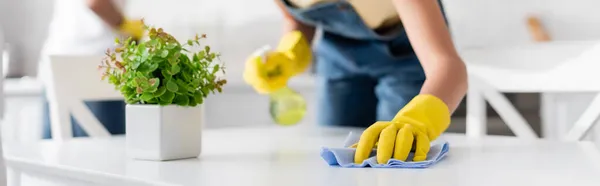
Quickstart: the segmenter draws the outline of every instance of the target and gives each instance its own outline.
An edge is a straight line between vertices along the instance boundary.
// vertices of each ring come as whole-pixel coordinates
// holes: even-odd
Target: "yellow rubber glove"
[[[356,144],[355,163],[361,163],[368,158],[377,142],[377,162],[384,165],[390,158],[405,161],[412,149],[415,153],[413,161],[424,161],[430,149],[430,142],[434,140],[442,134],[448,127],[450,123],[450,113],[446,104],[440,99],[432,95],[419,95],[414,98],[394,117],[392,121],[387,122],[383,121],[377,122],[369,127],[363,132],[357,145]]]
[[[138,40],[142,38],[144,33],[144,24],[142,20],[133,20],[125,19],[121,25],[119,25],[119,31],[124,33],[132,37],[133,37],[134,40]]]
[[[282,37],[278,46],[274,51],[267,49],[261,49],[251,55],[247,61],[243,77],[246,82],[254,87],[256,91],[262,94],[268,94],[286,86],[289,79],[292,77],[305,71],[310,64],[312,59],[312,53],[308,42],[301,32],[297,31],[288,33]]]

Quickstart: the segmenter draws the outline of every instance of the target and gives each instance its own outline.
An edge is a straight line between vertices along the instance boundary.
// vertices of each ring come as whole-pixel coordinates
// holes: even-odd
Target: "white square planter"
[[[126,146],[128,156],[135,159],[161,161],[191,158],[195,158],[200,154],[201,148],[201,134],[203,122],[203,106],[191,107],[183,107],[172,105],[167,106],[151,105],[126,105]]]

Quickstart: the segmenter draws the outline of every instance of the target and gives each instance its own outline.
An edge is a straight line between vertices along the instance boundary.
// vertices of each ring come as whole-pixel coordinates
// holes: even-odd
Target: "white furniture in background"
[[[1,128],[0,129],[0,186],[6,186],[7,184],[7,173],[5,163],[4,153],[4,149],[2,141]],[[3,122],[4,120],[5,101],[3,88],[4,86],[4,76],[3,65],[0,65],[0,121]],[[2,28],[0,25],[0,64],[3,64],[3,56],[4,42],[2,30]]]
[[[51,130],[53,139],[60,140],[72,138],[72,126],[70,116],[73,116],[90,137],[110,136],[109,132],[100,122],[85,104],[84,101],[110,100],[123,100],[122,95],[110,84],[105,81],[101,80],[101,72],[97,69],[103,58],[102,56],[50,56],[50,80],[47,86],[48,100],[50,108]]]
[[[4,96],[5,110],[4,121],[2,127],[3,130],[2,135],[5,140],[20,141],[36,141],[40,139],[42,135],[42,114],[43,108],[42,95],[42,84],[34,78],[10,78],[4,80]]]
[[[116,185],[139,186],[186,186],[190,185],[207,186],[217,185],[298,186],[302,185],[321,186],[351,186],[376,185],[387,186],[402,184],[408,185],[447,186],[478,186],[531,185],[562,186],[566,185],[595,186],[600,182],[600,155],[591,142],[555,142],[543,140],[522,140],[512,137],[488,136],[478,140],[466,138],[462,135],[446,134],[440,137],[450,142],[450,151],[447,157],[435,165],[427,169],[386,169],[330,167],[319,157],[320,150],[322,146],[341,147],[349,131],[361,132],[357,129],[329,128],[269,127],[248,129],[207,129],[203,135],[203,151],[198,159],[158,162],[133,160],[125,156],[125,142],[123,137],[99,138],[79,138],[63,142],[49,141],[33,144],[8,144],[7,153],[8,167],[13,167],[33,176],[41,177],[61,185]]]
[[[489,101],[491,105],[517,136],[525,138],[536,138],[537,136],[523,118],[501,93],[522,93],[591,92],[600,93],[600,85],[596,85],[595,80],[600,79],[600,75],[595,75],[594,70],[600,67],[594,59],[581,57],[598,46],[597,42],[555,42],[514,46],[477,48],[461,51],[461,55],[467,64],[470,78],[469,83],[469,93],[467,97],[467,136],[480,136],[485,135],[486,131],[485,125],[480,124],[486,122],[485,100]],[[566,136],[566,140],[580,140],[591,127],[600,114],[600,98],[594,100],[589,108]],[[549,124],[546,120],[542,126],[544,136],[561,132],[559,130],[567,129],[566,123],[555,122]],[[548,108],[543,109],[561,109],[559,108]]]

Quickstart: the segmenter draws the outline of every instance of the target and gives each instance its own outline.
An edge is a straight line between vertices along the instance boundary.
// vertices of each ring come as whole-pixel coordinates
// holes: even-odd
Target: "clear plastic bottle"
[[[275,123],[286,126],[294,125],[300,122],[304,117],[307,111],[306,102],[302,95],[293,90],[288,87],[284,87],[270,94],[270,112],[271,116]]]

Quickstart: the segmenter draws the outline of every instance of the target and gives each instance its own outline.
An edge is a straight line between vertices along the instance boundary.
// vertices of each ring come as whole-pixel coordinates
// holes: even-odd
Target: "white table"
[[[296,185],[326,186],[423,185],[433,186],[506,185],[534,185],[555,186],[575,185],[579,186],[598,185],[600,170],[600,154],[589,142],[570,143],[535,140],[531,141],[524,141],[509,137],[490,137],[479,140],[469,140],[458,134],[447,134],[442,137],[450,141],[451,147],[448,157],[429,169],[389,169],[355,168],[351,169],[328,166],[319,156],[320,146],[340,146],[350,129],[299,129],[293,128],[221,129],[205,131],[203,139],[203,151],[198,159],[163,162],[156,162],[132,160],[126,157],[123,136],[104,139],[77,139],[66,142],[43,142],[36,144],[6,144],[6,156],[8,166],[26,173],[43,175],[54,180],[61,180],[74,185],[191,185],[195,186],[214,185],[224,186],[229,185],[291,186]]]

